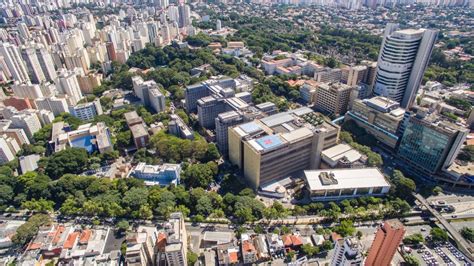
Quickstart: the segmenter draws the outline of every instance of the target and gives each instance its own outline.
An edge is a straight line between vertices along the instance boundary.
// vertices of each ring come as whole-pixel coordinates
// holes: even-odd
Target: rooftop
[[[354,188],[381,187],[390,187],[390,185],[381,172],[376,168],[363,168],[359,169],[344,169],[322,170],[308,170],[304,171],[306,181],[311,191],[335,189]],[[325,183],[320,175],[325,173],[333,177],[333,182]]]

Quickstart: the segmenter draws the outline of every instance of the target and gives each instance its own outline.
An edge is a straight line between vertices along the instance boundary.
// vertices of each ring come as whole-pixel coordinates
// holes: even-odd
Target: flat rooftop
[[[390,187],[390,185],[381,172],[376,168],[362,168],[358,169],[343,169],[321,170],[308,170],[304,171],[305,178],[309,187],[310,191],[327,190],[335,189],[356,188],[381,187]],[[337,182],[330,184],[323,184],[320,177],[322,173],[334,174],[334,178]]]
[[[230,243],[232,240],[232,233],[230,232],[209,231],[208,231],[207,230],[204,234],[203,239],[204,241],[211,242],[215,242],[218,244],[223,244]]]

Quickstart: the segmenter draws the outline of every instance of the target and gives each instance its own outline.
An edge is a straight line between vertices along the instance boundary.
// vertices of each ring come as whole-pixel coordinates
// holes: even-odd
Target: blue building
[[[467,130],[452,123],[443,120],[437,115],[424,116],[419,114],[410,118],[408,122],[400,143],[398,151],[399,157],[408,163],[414,174],[427,175],[431,176],[439,171],[448,167],[453,163],[459,152],[468,134]]]
[[[151,185],[168,186],[172,184],[177,185],[180,183],[180,176],[181,168],[180,164],[174,164],[152,165],[147,165],[144,163],[139,163],[129,174],[129,176],[140,179],[143,179],[147,185]]]

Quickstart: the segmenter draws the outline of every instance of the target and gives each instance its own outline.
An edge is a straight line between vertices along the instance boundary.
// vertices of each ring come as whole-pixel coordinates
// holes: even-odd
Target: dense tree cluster
[[[346,131],[341,132],[341,139],[349,144],[354,148],[363,154],[367,156],[367,164],[370,166],[383,166],[383,160],[380,154],[372,151],[370,147],[376,146],[376,142],[374,137],[367,133],[364,129],[360,127],[352,120],[349,120],[344,123],[342,128]]]
[[[199,136],[196,136],[195,140],[183,139],[177,137],[163,132],[160,132],[151,138],[151,147],[155,149],[158,156],[166,162],[179,162],[188,160],[206,162],[218,159],[220,155],[215,145],[207,143],[206,140]]]

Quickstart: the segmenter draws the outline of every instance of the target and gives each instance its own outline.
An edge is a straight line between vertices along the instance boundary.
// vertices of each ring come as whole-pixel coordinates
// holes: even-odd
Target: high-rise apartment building
[[[13,115],[10,119],[12,122],[11,127],[14,128],[19,128],[24,130],[28,138],[28,139],[32,140],[33,138],[34,133],[38,132],[41,128],[42,126],[40,121],[38,117],[35,113],[21,111],[20,113]]]
[[[397,220],[388,220],[380,227],[376,233],[375,238],[371,246],[367,257],[365,263],[366,266],[389,266],[397,249],[403,238],[405,231],[406,231],[403,225]]]
[[[65,112],[69,112],[69,107],[66,98],[62,98],[53,96],[52,97],[40,98],[35,100],[36,108],[39,110],[46,110],[50,111],[56,116],[60,115],[60,114]]]
[[[190,6],[186,4],[182,4],[178,6],[179,16],[179,27],[182,28],[186,27],[190,25],[191,25],[191,19],[190,15],[191,13]]]
[[[377,96],[370,99],[355,99],[352,105],[352,109],[346,113],[346,120],[352,120],[359,126],[365,129],[368,133],[372,135],[379,141],[391,148],[394,149],[398,143],[400,132],[399,133],[400,126],[404,118],[405,110],[399,107],[399,103],[384,97]]]
[[[388,23],[386,27],[377,65],[377,71],[374,92],[377,95],[387,97],[400,103],[403,108],[410,107],[414,101],[428,63],[438,34],[438,30],[416,29],[409,29],[399,30],[397,24]]]
[[[0,45],[0,54],[3,58],[4,62],[7,67],[12,79],[21,83],[29,81],[29,78],[27,68],[23,61],[18,47],[12,44],[3,41]]]
[[[323,117],[314,112],[309,108],[303,107],[255,120],[229,129],[228,141],[229,147],[229,160],[241,169],[250,186],[255,189],[291,175],[301,170],[318,168],[321,160],[321,151],[336,144],[338,140],[339,127],[329,122],[325,121]]]
[[[25,98],[29,99],[34,100],[44,97],[43,91],[41,89],[40,85],[36,84],[32,84],[28,82],[29,83],[19,84],[15,84],[11,86],[12,89],[15,96],[21,98]]]
[[[68,100],[68,104],[73,106],[77,104],[83,97],[75,72],[62,69],[59,74],[57,78],[56,82],[58,89],[61,93],[62,94],[69,96],[67,99]]]
[[[432,175],[436,173],[440,170],[449,167],[457,156],[469,132],[466,128],[457,125],[443,119],[439,116],[435,114],[426,114],[424,110],[418,110],[417,114],[409,118],[406,128],[400,142],[397,156],[408,163],[407,170],[411,171],[415,174]]]
[[[343,238],[335,240],[335,246],[334,250],[335,250],[333,257],[331,260],[331,266],[343,266],[358,265],[362,265],[363,257],[361,253],[362,249],[362,246],[357,239],[353,238],[348,238],[344,239]]]
[[[184,217],[182,213],[177,212],[175,213],[171,213],[167,223],[164,225],[166,237],[166,245],[164,248],[164,252],[166,259],[167,265],[183,266],[187,265],[187,236]]]
[[[15,159],[16,158],[16,154],[20,149],[19,145],[18,144],[14,138],[9,137],[5,135],[0,134],[0,164],[6,163],[11,161]]]
[[[44,74],[37,56],[35,49],[31,47],[23,47],[21,51],[21,55],[27,68],[28,73],[30,78],[33,83],[38,84],[42,83],[42,82],[47,80]]]

